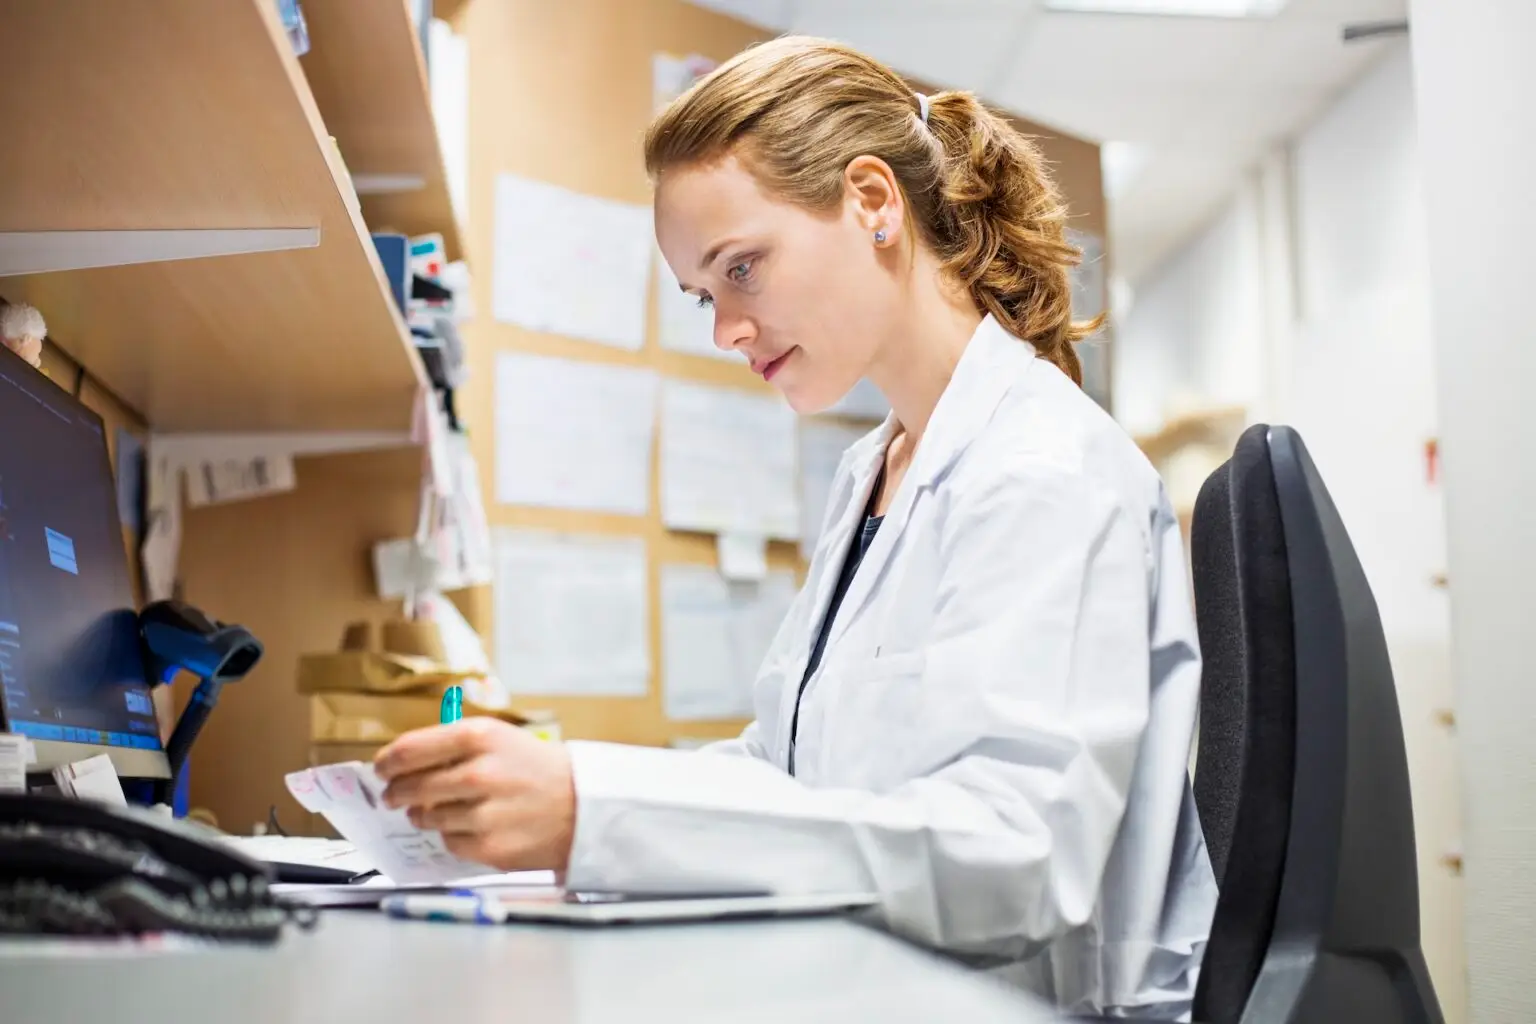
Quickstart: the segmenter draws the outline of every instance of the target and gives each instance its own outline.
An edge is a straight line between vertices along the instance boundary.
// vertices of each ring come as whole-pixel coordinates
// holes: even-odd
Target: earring
[[[887,239],[887,232],[883,229],[879,229],[874,234],[874,241],[878,244],[883,244]]]

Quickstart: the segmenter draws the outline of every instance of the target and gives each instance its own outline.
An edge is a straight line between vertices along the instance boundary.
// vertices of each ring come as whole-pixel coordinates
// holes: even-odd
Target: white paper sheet
[[[25,793],[27,788],[26,781],[28,766],[33,760],[33,749],[28,738],[23,734],[0,733],[0,793]]]
[[[297,485],[294,461],[291,454],[282,449],[263,454],[208,458],[191,462],[186,466],[187,502],[193,508],[255,498],[292,491]]]
[[[868,432],[864,429],[831,421],[802,420],[799,429],[799,479],[802,522],[800,545],[802,555],[809,561],[818,543],[835,474],[844,452]]]
[[[717,347],[714,340],[714,313],[712,309],[699,307],[697,298],[681,291],[678,281],[658,251],[656,255],[656,286],[658,310],[659,340],[662,349],[743,364],[747,361],[740,353]]]
[[[651,672],[647,595],[648,579],[645,543],[641,538],[584,536],[505,528],[495,531],[497,570],[495,589],[494,644],[498,677],[512,694],[643,697],[648,691]]]
[[[468,39],[455,34],[448,22],[434,18],[429,25],[430,85],[433,119],[437,128],[452,209],[461,223],[468,222],[468,91]]]
[[[668,381],[663,393],[661,453],[661,500],[663,521],[671,528],[709,532],[737,532],[794,540],[799,534],[799,503],[795,482],[795,415],[778,396],[757,396],[739,390]]]
[[[724,533],[717,536],[717,557],[720,575],[729,581],[746,582],[762,581],[768,573],[767,556],[767,539],[760,534]]]
[[[750,717],[752,713],[752,686],[764,658],[797,592],[793,573],[773,571],[760,583],[729,583],[710,567],[672,564],[663,567],[661,580],[664,670],[663,689],[665,714],[676,721]]]
[[[551,185],[504,174],[497,179],[493,273],[493,309],[496,319],[532,330],[596,342],[637,351],[644,343],[647,294],[653,241],[650,207],[579,194]]]
[[[889,405],[884,396],[875,385],[866,379],[861,379],[849,393],[827,410],[829,414],[864,420],[883,420],[889,412]]]
[[[652,443],[655,429],[658,377],[653,371],[513,353],[501,353],[496,367],[496,496],[501,503],[590,510],[642,516],[649,512]]]
[[[360,854],[392,882],[406,884],[441,884],[472,876],[491,874],[492,868],[456,857],[447,850],[439,832],[420,830],[410,823],[403,809],[390,810],[381,802],[384,786],[370,765],[360,762],[346,762],[294,772],[284,776],[291,795],[308,811],[322,814],[343,837],[353,843]]]
[[[98,802],[114,806],[127,807],[127,801],[110,755],[105,753],[54,768],[52,774],[55,783],[64,795],[78,799]]]

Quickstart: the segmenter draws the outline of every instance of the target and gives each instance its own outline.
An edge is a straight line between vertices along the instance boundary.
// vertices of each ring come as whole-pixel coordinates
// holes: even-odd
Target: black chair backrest
[[[1270,945],[1289,835],[1296,736],[1295,656],[1291,590],[1280,510],[1265,432],[1255,427],[1242,436],[1231,459],[1207,480],[1198,497],[1192,524],[1191,553],[1198,628],[1203,660],[1198,749],[1194,785],[1197,806],[1220,895],[1195,999],[1195,1019],[1212,1024],[1236,1024]]]
[[[1371,1022],[1430,1024],[1443,1020],[1421,953],[1412,801],[1396,691],[1376,603],[1342,521],[1300,437],[1290,428],[1259,426],[1246,430],[1231,461],[1208,481],[1197,503],[1192,547],[1201,641],[1207,655],[1195,793],[1221,893],[1196,999],[1195,1019],[1217,1024]],[[1277,738],[1288,734],[1293,740],[1284,752]],[[1220,583],[1224,564],[1233,583]]]

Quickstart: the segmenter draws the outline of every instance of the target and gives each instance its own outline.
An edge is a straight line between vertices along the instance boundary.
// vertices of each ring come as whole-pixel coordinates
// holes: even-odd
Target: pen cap
[[[462,686],[452,685],[447,688],[442,698],[440,706],[440,724],[448,724],[461,720],[463,712],[463,695]]]

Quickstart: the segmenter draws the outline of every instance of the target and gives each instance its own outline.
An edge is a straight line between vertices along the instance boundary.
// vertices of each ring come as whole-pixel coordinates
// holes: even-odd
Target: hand
[[[576,801],[570,758],[563,744],[541,740],[514,725],[494,718],[476,716],[448,725],[416,730],[398,738],[375,757],[375,770],[388,785],[383,798],[388,806],[407,808],[410,819],[418,828],[441,831],[448,849],[457,856],[503,870],[565,870],[574,836]]]

